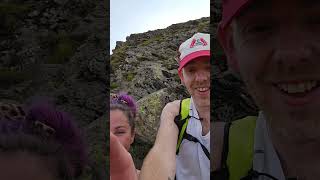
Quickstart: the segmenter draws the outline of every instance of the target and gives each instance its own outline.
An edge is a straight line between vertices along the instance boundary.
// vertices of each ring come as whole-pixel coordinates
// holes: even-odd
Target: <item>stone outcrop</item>
[[[104,178],[106,154],[105,149],[105,120],[107,116],[106,109],[108,89],[107,78],[107,40],[107,5],[107,1],[83,0],[49,0],[39,1],[29,0],[25,1],[17,0],[8,0],[0,3],[0,17],[1,21],[0,30],[0,99],[9,99],[16,102],[23,103],[31,96],[50,96],[59,108],[73,114],[88,140],[90,159],[93,165],[87,168],[84,179],[95,179]]]

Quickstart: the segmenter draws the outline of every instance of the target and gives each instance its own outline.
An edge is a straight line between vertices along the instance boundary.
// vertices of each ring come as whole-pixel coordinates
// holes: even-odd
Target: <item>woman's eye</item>
[[[118,131],[120,132],[115,132],[115,134],[125,134],[127,132],[123,131]]]

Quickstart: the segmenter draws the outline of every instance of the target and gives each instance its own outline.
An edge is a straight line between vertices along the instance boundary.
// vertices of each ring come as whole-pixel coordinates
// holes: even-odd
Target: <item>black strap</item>
[[[200,144],[205,154],[210,161],[210,154],[206,147],[201,143],[198,139],[191,135],[186,132],[184,134],[184,139],[186,139],[193,142],[198,143]]]
[[[224,135],[222,155],[221,162],[221,167],[223,168],[227,168],[227,161],[229,149],[229,131],[232,123],[231,122],[227,122],[225,125],[224,130]]]
[[[189,114],[185,119],[182,119],[181,121],[181,114],[180,114],[176,116],[174,120],[174,121],[177,126],[179,130],[178,138],[177,142],[178,144],[180,133],[182,133],[182,128],[186,121],[186,120],[190,118]],[[178,150],[177,148],[176,155],[179,153],[180,148]],[[186,129],[185,132],[186,134]],[[182,141],[181,142],[182,144]]]
[[[252,169],[248,172],[248,175],[247,176],[240,179],[241,180],[250,180],[258,178],[260,176],[265,176],[273,180],[278,180],[278,179],[271,175],[266,173],[261,173]]]
[[[227,169],[218,169],[220,170],[212,171],[211,170],[210,179],[217,180],[229,180],[229,174]]]
[[[221,163],[220,169],[216,170],[212,172],[211,173],[210,177],[211,179],[228,180],[229,178],[229,171],[227,165],[227,160],[229,149],[229,133],[230,127],[232,123],[231,122],[227,122],[224,127],[223,144],[221,158]]]

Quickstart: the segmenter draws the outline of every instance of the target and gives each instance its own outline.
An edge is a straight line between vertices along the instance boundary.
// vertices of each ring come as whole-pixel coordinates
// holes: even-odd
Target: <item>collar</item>
[[[192,117],[198,118],[199,119],[198,111],[197,110],[194,101],[193,103],[193,99],[191,96],[190,100],[191,98],[190,103],[190,108],[189,115]]]
[[[253,169],[259,172],[269,174],[280,180],[285,180],[285,178],[281,164],[278,156],[271,141],[268,131],[268,127],[266,122],[266,118],[263,112],[259,112],[259,115],[256,124],[255,133],[254,148],[253,165]]]

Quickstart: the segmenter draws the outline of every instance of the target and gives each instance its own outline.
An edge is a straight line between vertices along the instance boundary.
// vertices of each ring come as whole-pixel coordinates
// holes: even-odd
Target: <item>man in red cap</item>
[[[150,151],[144,161],[141,171],[139,179],[148,180],[164,180],[209,180],[210,178],[210,68],[210,34],[197,33],[181,44],[179,48],[180,57],[179,58],[179,66],[178,73],[181,81],[188,91],[191,97],[185,101],[175,101],[167,104],[162,111],[160,125],[154,146]],[[184,122],[180,125],[185,125],[186,128],[183,134],[179,129],[179,122]],[[183,110],[186,114],[187,118],[182,119],[178,116]],[[187,105],[183,102],[188,102]]]
[[[246,170],[248,179],[276,179],[281,180],[290,179],[318,179],[320,175],[320,130],[319,110],[320,104],[320,90],[319,86],[320,74],[320,63],[319,59],[320,53],[320,1],[298,0],[224,0],[223,5],[223,17],[218,28],[218,37],[227,57],[229,67],[239,74],[246,85],[248,90],[261,110],[255,123],[252,149],[247,150],[252,151],[250,168]],[[245,159],[232,169],[227,165],[229,179],[241,179],[244,175],[237,174],[246,159]],[[232,161],[230,152],[232,147],[229,141],[228,161],[229,165]],[[238,142],[246,142],[241,138]]]

